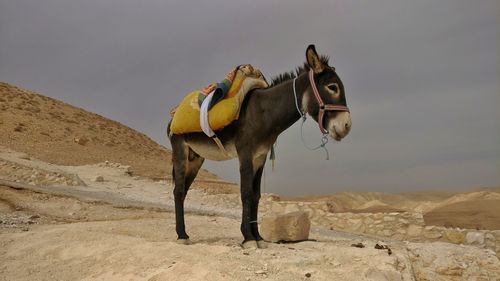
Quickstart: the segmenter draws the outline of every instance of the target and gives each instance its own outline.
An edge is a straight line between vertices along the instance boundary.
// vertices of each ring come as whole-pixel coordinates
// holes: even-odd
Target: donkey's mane
[[[310,68],[307,62],[304,62],[303,65],[298,67],[294,70],[287,72],[285,72],[273,77],[272,80],[270,87],[272,87],[293,79],[303,73],[309,71]],[[329,57],[321,54],[320,59],[323,64],[328,65],[329,61]]]

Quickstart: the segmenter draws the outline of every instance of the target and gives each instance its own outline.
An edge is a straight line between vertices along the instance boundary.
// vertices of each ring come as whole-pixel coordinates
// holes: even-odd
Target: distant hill
[[[50,163],[65,165],[81,165],[109,161],[130,165],[133,173],[138,175],[156,178],[162,178],[171,176],[171,151],[158,144],[145,135],[120,123],[57,100],[6,83],[0,82],[0,145],[4,146],[13,150],[26,153],[31,156]],[[198,178],[204,179],[217,180],[217,176],[202,169]]]
[[[331,212],[375,213],[402,212],[406,211],[423,213],[425,224],[432,225],[478,229],[485,229],[496,230],[500,229],[500,187],[492,187],[488,188],[473,188],[468,192],[437,191],[433,190],[416,192],[394,193],[370,192],[341,192],[326,196],[313,196],[289,198],[281,196],[281,200],[290,201],[326,201]]]
[[[485,229],[500,230],[500,199],[490,199],[472,198],[465,201],[460,201],[441,206],[432,210],[424,215],[425,222],[429,225],[439,225],[447,227],[457,227],[475,229]]]
[[[415,192],[395,193],[369,192],[339,192],[332,195],[318,196],[292,197],[292,198],[282,197],[282,200],[301,201],[327,201],[334,212],[374,212],[373,209],[379,212],[416,211],[424,213],[459,202],[483,200],[493,200],[500,199],[500,188],[477,188],[467,192],[439,191],[432,190]]]

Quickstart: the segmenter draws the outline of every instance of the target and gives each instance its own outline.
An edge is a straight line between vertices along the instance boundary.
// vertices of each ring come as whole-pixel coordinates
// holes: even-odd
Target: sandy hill
[[[457,203],[487,200],[496,200],[500,199],[500,188],[496,187],[492,188],[484,188],[470,189],[473,191],[464,192],[442,191],[432,190],[415,192],[395,193],[369,192],[339,192],[332,195],[322,196],[310,196],[289,198],[285,197],[281,200],[302,201],[327,201],[331,207],[332,211],[339,212],[387,212],[410,211],[417,211],[425,213],[429,212],[435,209],[440,208]]]
[[[496,230],[500,229],[500,199],[484,199],[477,198],[464,201],[455,202],[440,206],[427,212],[424,216],[425,224],[434,225],[439,225],[447,227],[457,227],[473,229],[489,229]]]
[[[359,212],[365,210],[372,212],[375,209],[381,212],[390,212],[397,211],[414,210],[417,208],[426,208],[430,205],[437,204],[455,195],[457,193],[444,191],[430,191],[428,192],[389,193],[375,192],[339,192],[332,195],[324,196],[313,196],[293,198],[287,198],[284,200],[311,201],[328,201],[334,211],[339,212],[346,212],[355,210]]]
[[[426,191],[399,193],[363,192],[341,192],[327,196],[314,196],[295,198],[284,198],[281,200],[304,201],[327,201],[332,212],[376,213],[389,212],[399,212],[406,211],[423,213],[426,224],[450,227],[456,227],[476,229],[500,229],[500,188],[494,187],[492,188],[477,188],[467,192],[435,191]]]
[[[171,176],[171,152],[145,135],[120,123],[65,103],[0,81],[0,144],[12,150],[26,153],[31,156],[47,162],[62,165],[82,165],[107,161],[130,165],[134,174],[156,178],[161,178]],[[207,179],[218,179],[215,175],[203,170],[198,178]]]

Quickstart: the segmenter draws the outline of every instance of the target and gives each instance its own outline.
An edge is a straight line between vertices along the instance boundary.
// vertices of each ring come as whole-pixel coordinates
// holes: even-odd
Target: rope
[[[326,160],[329,160],[329,152],[327,148],[326,149],[326,145],[328,142],[328,134],[323,134],[322,139],[321,137],[321,142],[318,146],[314,147],[311,147],[306,144],[303,133],[303,126],[307,118],[306,114],[301,111],[298,104],[298,100],[296,92],[296,85],[295,87],[297,77],[295,77],[293,81],[293,89],[296,107],[301,117],[302,121],[300,128],[300,130],[301,140],[305,148],[306,148],[311,151],[313,151],[317,150],[321,148],[325,151],[326,155]]]
[[[263,193],[266,193],[266,189],[267,185],[266,180],[266,170],[264,166],[263,171],[263,179],[261,180],[261,184],[263,180]]]
[[[272,145],[270,153],[270,160],[272,160],[272,172],[276,171],[275,170],[275,163],[276,157],[275,150],[276,142]]]

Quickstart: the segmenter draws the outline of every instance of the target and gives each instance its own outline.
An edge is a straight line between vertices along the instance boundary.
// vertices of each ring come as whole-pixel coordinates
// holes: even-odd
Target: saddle
[[[251,90],[259,88],[266,88],[269,86],[261,71],[249,64],[245,64],[237,67],[229,72],[225,79],[221,83],[212,84],[200,90],[196,90],[186,95],[179,105],[170,112],[172,119],[170,127],[170,134],[180,134],[200,132],[204,132],[210,137],[216,137],[214,132],[222,129],[239,118],[241,106],[246,96]]]

